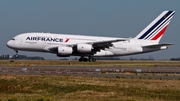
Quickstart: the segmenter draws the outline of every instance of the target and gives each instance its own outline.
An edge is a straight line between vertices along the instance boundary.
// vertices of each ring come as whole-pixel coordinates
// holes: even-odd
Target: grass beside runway
[[[39,76],[29,75],[0,75],[0,101],[85,101],[140,101],[172,101],[176,101],[180,99],[180,80],[155,80],[151,79],[119,78],[107,78],[91,77],[69,76],[47,76],[43,75]]]
[[[128,60],[99,60],[96,62],[79,62],[76,60],[15,60],[14,62],[10,62],[10,60],[0,60],[0,66],[66,66],[70,65],[77,66],[114,66],[131,67],[154,67],[158,66],[171,67],[180,67],[180,62],[178,61],[155,61],[139,60],[132,60],[134,61]]]

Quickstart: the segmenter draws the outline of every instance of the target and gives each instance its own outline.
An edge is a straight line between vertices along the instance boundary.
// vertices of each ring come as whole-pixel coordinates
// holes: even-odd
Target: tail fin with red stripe
[[[164,11],[154,20],[144,29],[135,37],[135,39],[144,40],[150,40],[159,42],[164,33],[168,26],[168,25],[170,22],[175,13],[175,11]]]

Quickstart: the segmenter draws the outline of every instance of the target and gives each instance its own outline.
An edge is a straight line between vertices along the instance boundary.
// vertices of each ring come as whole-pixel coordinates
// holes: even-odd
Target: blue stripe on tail
[[[158,27],[150,34],[149,33],[148,37],[144,38],[147,39],[148,38],[156,31],[165,23],[166,23],[166,21],[170,19],[174,14],[173,14],[169,17]]]
[[[139,39],[143,39],[144,38],[155,28],[165,19],[164,16],[159,20],[159,21],[155,23],[152,27],[143,34]],[[170,15],[173,11],[170,11],[165,14],[166,17]]]

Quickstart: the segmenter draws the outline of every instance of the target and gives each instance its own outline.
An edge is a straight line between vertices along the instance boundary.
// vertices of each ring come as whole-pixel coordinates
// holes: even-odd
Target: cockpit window
[[[14,38],[10,40],[16,40]]]

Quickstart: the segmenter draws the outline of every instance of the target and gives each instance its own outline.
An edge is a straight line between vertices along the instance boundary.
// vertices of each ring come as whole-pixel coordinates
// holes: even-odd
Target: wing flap
[[[107,44],[120,41],[126,41],[128,39],[118,39],[114,40],[102,41],[92,42],[86,43],[89,44]]]
[[[115,39],[117,40],[113,40],[101,41],[88,43],[88,44],[92,44],[92,45],[94,49],[92,50],[96,51],[105,50],[103,49],[108,48],[114,45],[111,43],[116,42],[123,41],[127,41],[127,39]]]

